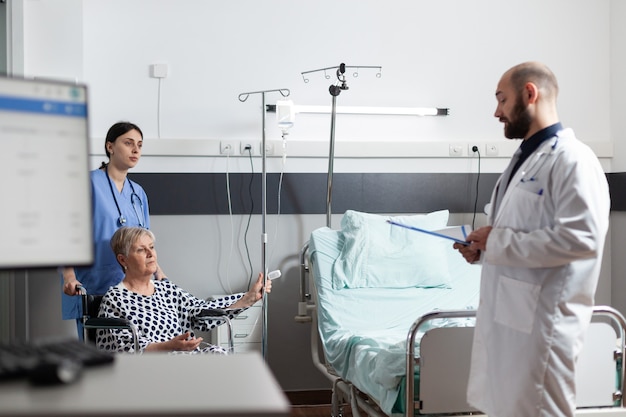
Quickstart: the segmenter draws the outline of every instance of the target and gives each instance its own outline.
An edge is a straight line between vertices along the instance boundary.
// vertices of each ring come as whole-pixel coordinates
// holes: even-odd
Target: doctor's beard
[[[505,137],[509,139],[524,139],[530,128],[531,122],[531,117],[527,107],[525,108],[521,95],[517,97],[511,118],[507,119],[508,123],[505,124],[504,133]]]

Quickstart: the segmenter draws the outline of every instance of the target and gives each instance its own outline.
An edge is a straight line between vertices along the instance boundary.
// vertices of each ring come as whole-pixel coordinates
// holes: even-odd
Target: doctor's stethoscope
[[[521,183],[537,181],[537,173],[542,169],[546,162],[548,158],[544,157],[547,153],[542,151],[537,156],[535,161],[531,167],[530,165],[527,171],[522,172],[522,177],[520,181]],[[554,139],[549,151],[548,156],[553,154],[558,144],[559,139],[557,134]],[[534,172],[531,176],[526,175],[532,168]],[[539,161],[540,159],[542,159],[540,164]],[[536,165],[536,169],[533,169]]]
[[[132,183],[128,178],[128,182],[131,188],[131,204],[135,213],[137,217],[138,221],[140,227],[145,227],[145,218],[143,212],[143,205],[141,200],[136,193]],[[118,222],[118,226],[123,226],[126,224],[127,220],[122,213],[113,189],[112,183],[110,178],[108,175],[108,168],[109,167],[105,166],[105,174],[106,174],[110,189],[112,195],[119,215]],[[137,202],[139,206],[139,210],[137,209],[136,202]]]

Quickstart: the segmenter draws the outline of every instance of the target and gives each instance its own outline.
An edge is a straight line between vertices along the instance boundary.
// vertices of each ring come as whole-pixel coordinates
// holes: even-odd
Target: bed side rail
[[[414,393],[415,389],[413,376],[415,372],[415,340],[419,330],[429,321],[437,319],[464,318],[471,318],[476,316],[476,310],[443,310],[428,313],[420,317],[414,322],[409,331],[407,336],[406,351],[406,368],[407,370],[405,398],[406,409],[405,416],[410,417],[415,417],[415,408]],[[615,356],[619,367],[620,383],[619,389],[615,394],[615,401],[619,403],[619,407],[625,408],[625,402],[623,391],[626,383],[626,379],[624,359],[626,356],[626,320],[622,314],[617,310],[609,306],[595,306],[593,310],[593,317],[598,318],[603,317],[607,318],[611,321],[620,341],[619,344],[619,349]]]
[[[327,362],[323,350],[320,345],[321,341],[319,333],[317,318],[317,297],[314,283],[309,280],[310,269],[312,266],[308,257],[309,243],[307,241],[301,250],[300,257],[300,296],[298,304],[298,311],[295,317],[295,321],[299,323],[311,323],[311,328],[310,345],[313,364],[318,369],[332,381],[335,382],[338,377],[331,365]],[[311,285],[313,289],[309,291]]]
[[[418,332],[422,326],[428,322],[436,319],[457,318],[471,318],[476,316],[476,310],[449,310],[433,311],[422,316],[417,319],[410,328],[407,336],[406,351],[406,367],[407,371],[405,397],[406,416],[410,417],[414,417],[415,413],[414,395],[415,387],[413,376],[415,372],[415,359],[414,355],[415,347],[415,340]]]
[[[299,291],[300,295],[299,298],[297,314],[295,317],[295,321],[299,323],[308,323],[312,321],[311,315],[309,314],[310,310],[314,309],[315,305],[310,303],[311,299],[311,294],[308,292],[309,286],[307,285],[308,281],[309,263],[308,256],[309,242],[307,241],[300,250],[300,276]]]
[[[612,307],[608,306],[595,306],[593,312],[594,317],[605,317],[611,320],[618,335],[619,341],[619,349],[616,353],[616,359],[619,365],[619,369],[620,381],[619,390],[615,393],[614,400],[619,402],[619,406],[623,408],[625,407],[625,401],[623,393],[626,382],[625,367],[624,360],[626,352],[626,320],[620,312]]]

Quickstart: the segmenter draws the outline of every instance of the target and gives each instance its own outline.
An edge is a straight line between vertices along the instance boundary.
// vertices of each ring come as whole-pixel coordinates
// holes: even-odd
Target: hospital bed
[[[465,395],[469,369],[475,310],[478,304],[480,266],[467,264],[447,240],[401,228],[394,228],[385,221],[390,217],[349,211],[343,216],[341,231],[323,227],[314,231],[301,253],[301,284],[312,288],[301,288],[301,301],[297,318],[301,322],[310,314],[312,325],[311,343],[314,364],[333,382],[332,416],[341,416],[343,404],[350,404],[353,416],[365,412],[367,416],[481,414],[466,404]],[[609,307],[597,307],[577,367],[577,402],[579,415],[626,415],[621,394],[623,387],[624,317]],[[440,211],[422,215],[393,217],[394,221],[429,230],[446,229],[448,221],[448,211]]]

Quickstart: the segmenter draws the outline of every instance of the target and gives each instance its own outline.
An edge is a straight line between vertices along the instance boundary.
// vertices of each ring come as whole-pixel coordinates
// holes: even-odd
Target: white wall
[[[7,35],[6,31],[0,31],[0,73],[5,74],[7,73],[7,66],[8,68],[7,59],[7,46],[8,44],[7,39]],[[0,21],[5,22],[7,21],[7,17],[6,4],[1,2],[0,7]]]
[[[626,16],[626,3],[622,1],[612,1],[611,6],[611,19],[610,23],[611,33],[611,76],[610,80],[611,88],[611,132],[614,144],[614,153],[613,164],[614,172],[626,172],[626,128],[623,122],[626,106],[626,27],[621,24]],[[624,247],[626,236],[626,217],[624,212],[612,213],[611,220],[613,253],[611,265],[612,275],[612,305],[621,311],[626,313],[626,282],[624,278],[626,274],[626,261],[624,261],[623,252],[618,249]]]
[[[430,118],[343,116],[337,120],[337,142],[364,141],[380,146],[384,141],[443,142],[503,141],[501,126],[493,116],[495,86],[502,72],[521,60],[545,61],[558,75],[561,91],[559,106],[563,124],[573,127],[581,139],[591,144],[608,143],[614,147],[602,163],[607,172],[622,171],[625,165],[622,116],[625,105],[624,52],[626,5],[618,0],[531,0],[522,3],[508,0],[451,0],[446,2],[326,0],[312,2],[235,0],[228,2],[197,0],[25,0],[22,13],[23,34],[13,37],[13,68],[23,68],[24,75],[76,79],[90,85],[91,133],[97,144],[113,122],[124,118],[140,124],[146,137],[145,150],[149,154],[151,143],[167,139],[259,140],[261,125],[261,97],[252,95],[244,104],[237,99],[242,92],[288,87],[296,104],[330,104],[329,85],[335,80],[333,72],[309,74],[306,84],[300,72],[338,65],[382,65],[382,77],[372,70],[347,70],[349,89],[338,96],[339,105],[450,107],[450,117]],[[311,366],[306,345],[308,326],[295,324],[297,257],[311,230],[325,223],[319,216],[285,216],[274,258],[287,277],[275,285],[272,328],[282,330],[269,345],[270,365],[285,389],[311,389],[329,386]],[[163,267],[183,286],[203,296],[223,291],[219,278],[225,279],[224,255],[228,246],[229,219],[223,216],[154,216],[153,227],[159,240]],[[336,165],[337,171],[417,172],[423,169],[447,172],[474,172],[476,162],[449,158],[419,159],[419,154],[413,159],[364,159],[342,158]],[[622,248],[626,234],[626,219],[619,213],[612,215],[612,231],[597,299],[626,311],[626,290],[614,281],[626,272],[626,263],[619,254],[609,257],[611,247]],[[151,172],[185,170],[222,172],[227,168],[223,157],[147,157],[143,159],[136,171]],[[288,143],[326,141],[329,133],[329,116],[298,115]],[[287,171],[310,172],[326,171],[325,157],[288,161]],[[33,298],[44,298],[58,293],[57,282],[31,276]],[[148,76],[150,64],[168,63],[170,74],[161,82],[160,125],[157,119],[159,81]],[[251,252],[258,265],[260,229],[256,218],[250,231]],[[239,248],[230,275],[234,281],[241,279],[244,263]],[[67,326],[56,321],[38,332],[68,332]],[[246,172],[250,163],[236,157],[229,169]],[[507,160],[489,161],[487,171],[497,172]],[[276,140],[280,135],[272,122],[267,125],[268,138]],[[274,103],[278,95],[268,94],[268,103]],[[241,218],[235,228],[241,233]],[[102,158],[94,156],[94,165]]]
[[[101,138],[114,120],[129,118],[141,125],[148,139],[157,137],[158,80],[149,77],[149,66],[154,63],[168,63],[171,74],[161,84],[161,138],[257,139],[260,131],[260,96],[253,96],[245,103],[238,102],[239,93],[288,87],[297,104],[330,104],[329,86],[336,78],[324,79],[324,73],[309,74],[306,84],[300,72],[338,65],[382,65],[382,77],[377,79],[375,70],[347,71],[349,87],[338,99],[339,104],[381,106],[435,106],[451,108],[452,117],[427,119],[358,117],[344,118],[337,128],[337,137],[343,140],[501,140],[501,127],[492,114],[495,108],[494,89],[500,74],[514,64],[530,59],[544,61],[558,74],[561,87],[560,111],[563,123],[574,126],[581,138],[590,141],[609,140],[610,70],[610,0],[565,0],[520,2],[492,0],[443,2],[326,0],[312,2],[235,0],[227,3],[201,0],[112,0],[102,1],[58,0],[25,0],[25,74],[31,76],[52,76],[83,80],[91,87],[93,135]],[[289,140],[325,139],[328,135],[328,117],[300,115]],[[280,96],[273,94],[266,97],[271,104]],[[557,17],[568,24],[558,25]],[[273,125],[270,134],[278,135]]]
[[[614,172],[622,172],[626,171],[626,127],[623,122],[626,111],[626,52],[626,27],[621,23],[626,15],[626,2],[620,1],[612,1],[611,6],[610,35],[611,54],[610,77],[611,94],[610,109],[610,126],[612,138],[614,142],[614,153],[613,168]]]

